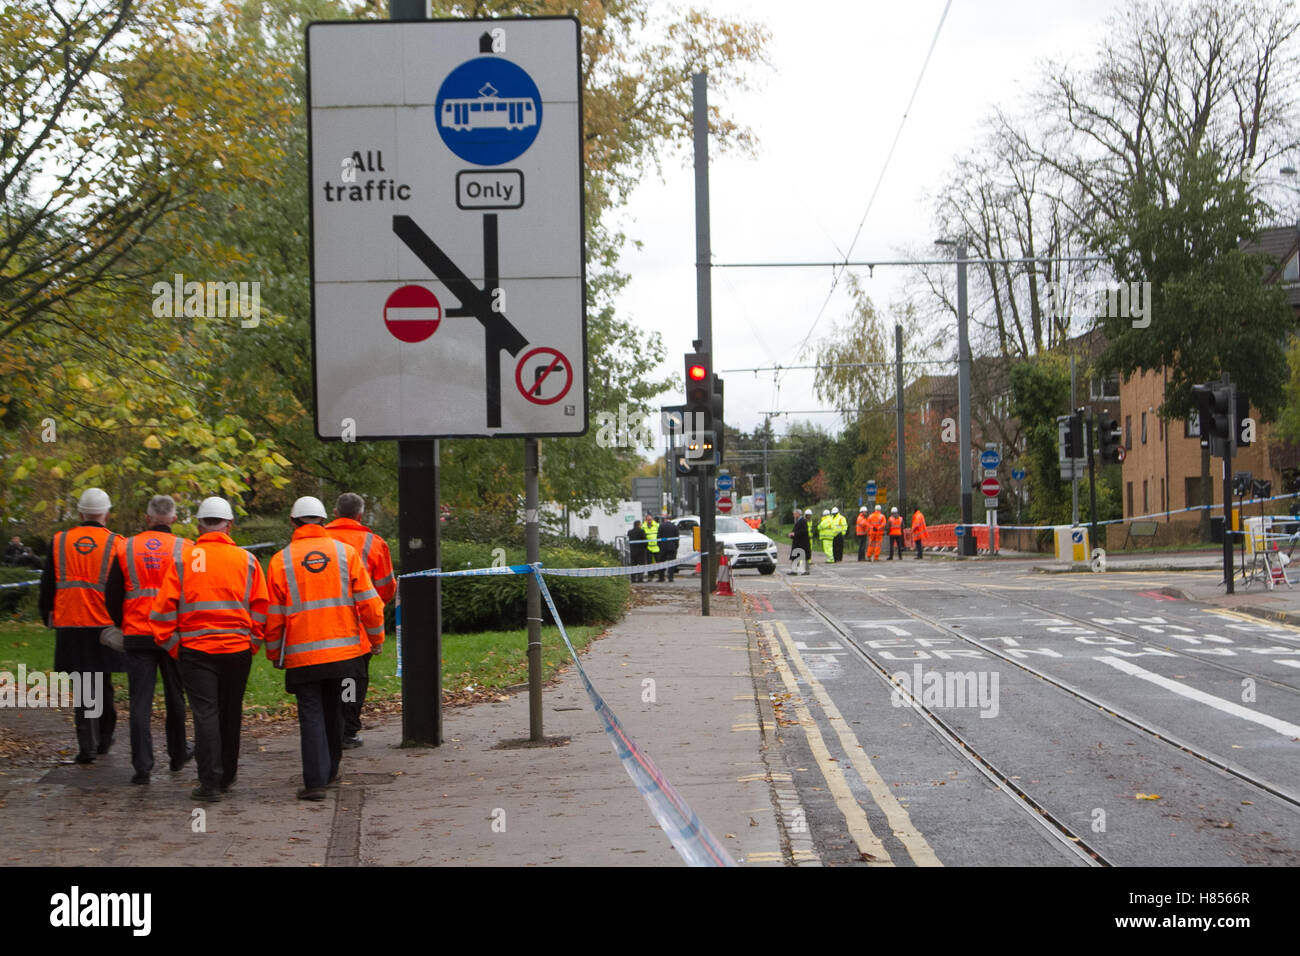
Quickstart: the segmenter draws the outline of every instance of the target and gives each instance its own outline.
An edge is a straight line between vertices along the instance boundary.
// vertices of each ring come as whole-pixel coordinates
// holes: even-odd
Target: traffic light
[[[693,467],[697,465],[711,467],[715,461],[715,434],[711,431],[701,431],[685,435],[684,455]]]
[[[1108,416],[1103,416],[1098,423],[1098,441],[1099,457],[1101,464],[1112,464],[1122,462],[1124,458],[1123,435],[1118,421]]]
[[[1221,457],[1232,457],[1241,422],[1233,423],[1232,417],[1233,386],[1219,382],[1192,386],[1198,410],[1201,447],[1211,449],[1212,454]]]
[[[1077,412],[1069,416],[1066,432],[1065,457],[1072,459],[1085,458],[1085,449],[1083,437],[1083,430],[1082,415]]]
[[[696,352],[685,354],[685,368],[686,398],[684,409],[684,429],[687,434],[700,431],[711,430],[714,380],[710,353]]]
[[[714,376],[713,381],[713,389],[710,402],[710,426],[716,438],[715,451],[720,462],[723,452],[725,430],[724,426],[723,393],[724,383],[722,377]]]

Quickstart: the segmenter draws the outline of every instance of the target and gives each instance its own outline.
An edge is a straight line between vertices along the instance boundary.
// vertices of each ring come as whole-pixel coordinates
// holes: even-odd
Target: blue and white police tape
[[[645,800],[655,818],[684,862],[692,866],[736,866],[735,862],[650,758],[626,731],[615,714],[595,688],[585,671],[564,626],[544,578],[547,573],[568,576],[606,576],[610,574],[644,573],[650,570],[694,561],[697,555],[692,555],[656,564],[614,568],[552,569],[527,564],[446,572],[434,570],[404,574],[401,578],[427,576],[455,577],[509,574],[535,574],[541,595],[553,618],[587,693],[619,760]]]
[[[16,582],[0,584],[0,589],[22,587],[37,585],[41,582],[38,578],[30,581]]]

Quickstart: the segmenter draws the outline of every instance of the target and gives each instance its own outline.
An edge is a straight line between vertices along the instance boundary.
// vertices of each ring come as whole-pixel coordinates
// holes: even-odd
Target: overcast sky
[[[773,0],[706,0],[710,13],[760,21],[769,28],[772,70],[759,72],[760,88],[752,94],[710,97],[759,136],[759,153],[753,158],[714,156],[710,171],[712,248],[714,263],[836,260],[844,257],[861,221],[945,7],[945,0],[914,0],[906,4],[859,0],[817,0],[802,4]],[[1016,109],[1048,60],[1084,66],[1105,38],[1107,18],[1125,5],[1111,0],[954,0],[880,189],[852,254],[854,260],[900,259],[910,250],[938,257],[929,196],[978,137],[980,123],[995,106]],[[620,306],[640,327],[661,332],[669,355],[662,370],[682,377],[682,356],[696,336],[693,175],[688,161],[666,166],[664,183],[648,177],[624,212],[627,233],[645,243],[641,251],[629,250],[621,264],[632,278]],[[713,344],[716,369],[811,363],[797,351],[811,328],[813,344],[849,315],[849,300],[840,287],[822,310],[832,285],[830,268],[793,270],[713,269]],[[789,371],[776,391],[772,372],[726,373],[726,420],[747,431],[762,423],[762,412],[818,410],[811,371]],[[906,268],[878,268],[866,285],[878,310],[901,301]],[[798,414],[773,420],[778,435],[800,418],[837,431],[844,423],[834,414]],[[660,396],[662,405],[681,402],[677,390]]]

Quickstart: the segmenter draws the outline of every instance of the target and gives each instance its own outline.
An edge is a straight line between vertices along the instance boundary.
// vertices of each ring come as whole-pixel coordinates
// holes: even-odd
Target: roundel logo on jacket
[[[90,553],[96,549],[97,543],[92,537],[83,535],[74,542],[74,547],[77,552],[84,555]]]
[[[151,551],[156,551],[160,549],[163,543],[157,538],[150,538],[145,543],[146,548]]]
[[[312,574],[319,573],[327,568],[330,563],[330,558],[322,552],[318,551],[310,551],[304,558],[301,565]]]

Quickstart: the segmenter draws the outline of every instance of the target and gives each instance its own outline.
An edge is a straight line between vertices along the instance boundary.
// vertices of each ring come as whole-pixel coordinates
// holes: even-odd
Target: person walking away
[[[646,564],[646,548],[645,544],[646,536],[639,520],[634,522],[632,529],[628,532],[629,558],[630,564],[635,567]],[[638,583],[643,581],[645,575],[638,573],[633,573],[630,577],[631,582]]]
[[[858,562],[866,561],[866,552],[869,527],[868,510],[865,505],[860,507],[855,524],[855,532],[858,542]]]
[[[823,551],[826,557],[826,563],[834,563],[834,524],[829,510],[825,509],[818,524],[818,533]]]
[[[127,538],[119,559],[126,586],[122,601],[122,625],[129,694],[129,725],[134,784],[148,784],[154,764],[151,724],[156,680],[161,673],[165,708],[165,738],[171,772],[178,772],[194,755],[194,749],[186,742],[186,714],[183,682],[177,662],[155,642],[149,617],[166,569],[180,560],[183,548],[193,542],[172,534],[171,527],[177,519],[174,500],[168,495],[154,495],[146,509],[146,531]]]
[[[794,521],[793,528],[790,533],[791,541],[791,550],[790,555],[793,563],[800,556],[803,560],[804,574],[808,573],[807,569],[811,561],[811,547],[807,517],[801,509],[795,508],[792,513]]]
[[[121,625],[121,606],[124,581],[117,557],[123,539],[105,527],[111,508],[110,497],[100,488],[85,489],[76,506],[82,523],[53,535],[49,557],[39,584],[38,609],[47,626],[55,629],[54,673],[80,673],[81,699],[74,702],[74,725],[79,748],[74,762],[86,765],[111,749],[117,720],[111,674],[127,670],[124,655],[100,643],[105,628]]]
[[[285,689],[297,697],[303,779],[298,799],[318,801],[326,799],[326,786],[337,778],[341,761],[343,724],[342,704],[348,680],[358,681],[363,658],[380,652],[384,639],[384,605],[357,550],[335,539],[322,526],[326,519],[324,505],[310,495],[296,500],[289,514],[295,529],[289,544],[271,559],[266,577],[270,599],[265,636],[266,654],[275,667],[285,670]]]
[[[647,512],[642,526],[646,537],[646,555],[645,564],[650,565],[659,561],[660,549],[658,543],[658,524],[652,515]],[[654,572],[648,572],[644,580],[649,581],[653,576]]]
[[[194,721],[199,784],[190,792],[193,799],[216,803],[237,778],[243,699],[253,655],[260,647],[267,614],[267,587],[262,568],[254,556],[237,545],[230,536],[235,516],[227,499],[210,496],[201,502],[196,514],[200,534],[195,544],[182,546],[179,559],[167,563],[149,619],[155,642],[177,660]]]
[[[916,559],[919,560],[922,558],[924,539],[927,531],[924,516],[918,507],[914,512],[911,523],[911,528],[916,551]]]
[[[903,520],[896,507],[892,507],[888,522],[889,546],[889,555],[888,560],[893,560],[896,548],[899,560],[903,559]]]
[[[671,561],[676,559],[680,543],[678,539],[680,533],[676,524],[672,521],[670,516],[665,515],[658,527],[658,538],[662,561]],[[667,580],[670,584],[675,579],[676,567],[670,565],[667,569]],[[664,581],[665,568],[659,571],[659,581]]]
[[[868,557],[869,561],[879,561],[882,537],[885,531],[886,520],[880,505],[876,505],[874,511],[868,516],[868,532],[869,536]]]
[[[338,497],[334,511],[335,519],[324,527],[326,532],[335,539],[350,545],[359,553],[383,605],[391,603],[397,593],[397,582],[394,575],[390,551],[386,541],[361,522],[365,507],[364,499],[358,494],[346,492]],[[351,749],[362,746],[361,729],[361,713],[368,690],[370,659],[368,655],[359,659],[359,676],[354,695],[343,701],[343,749]]]

